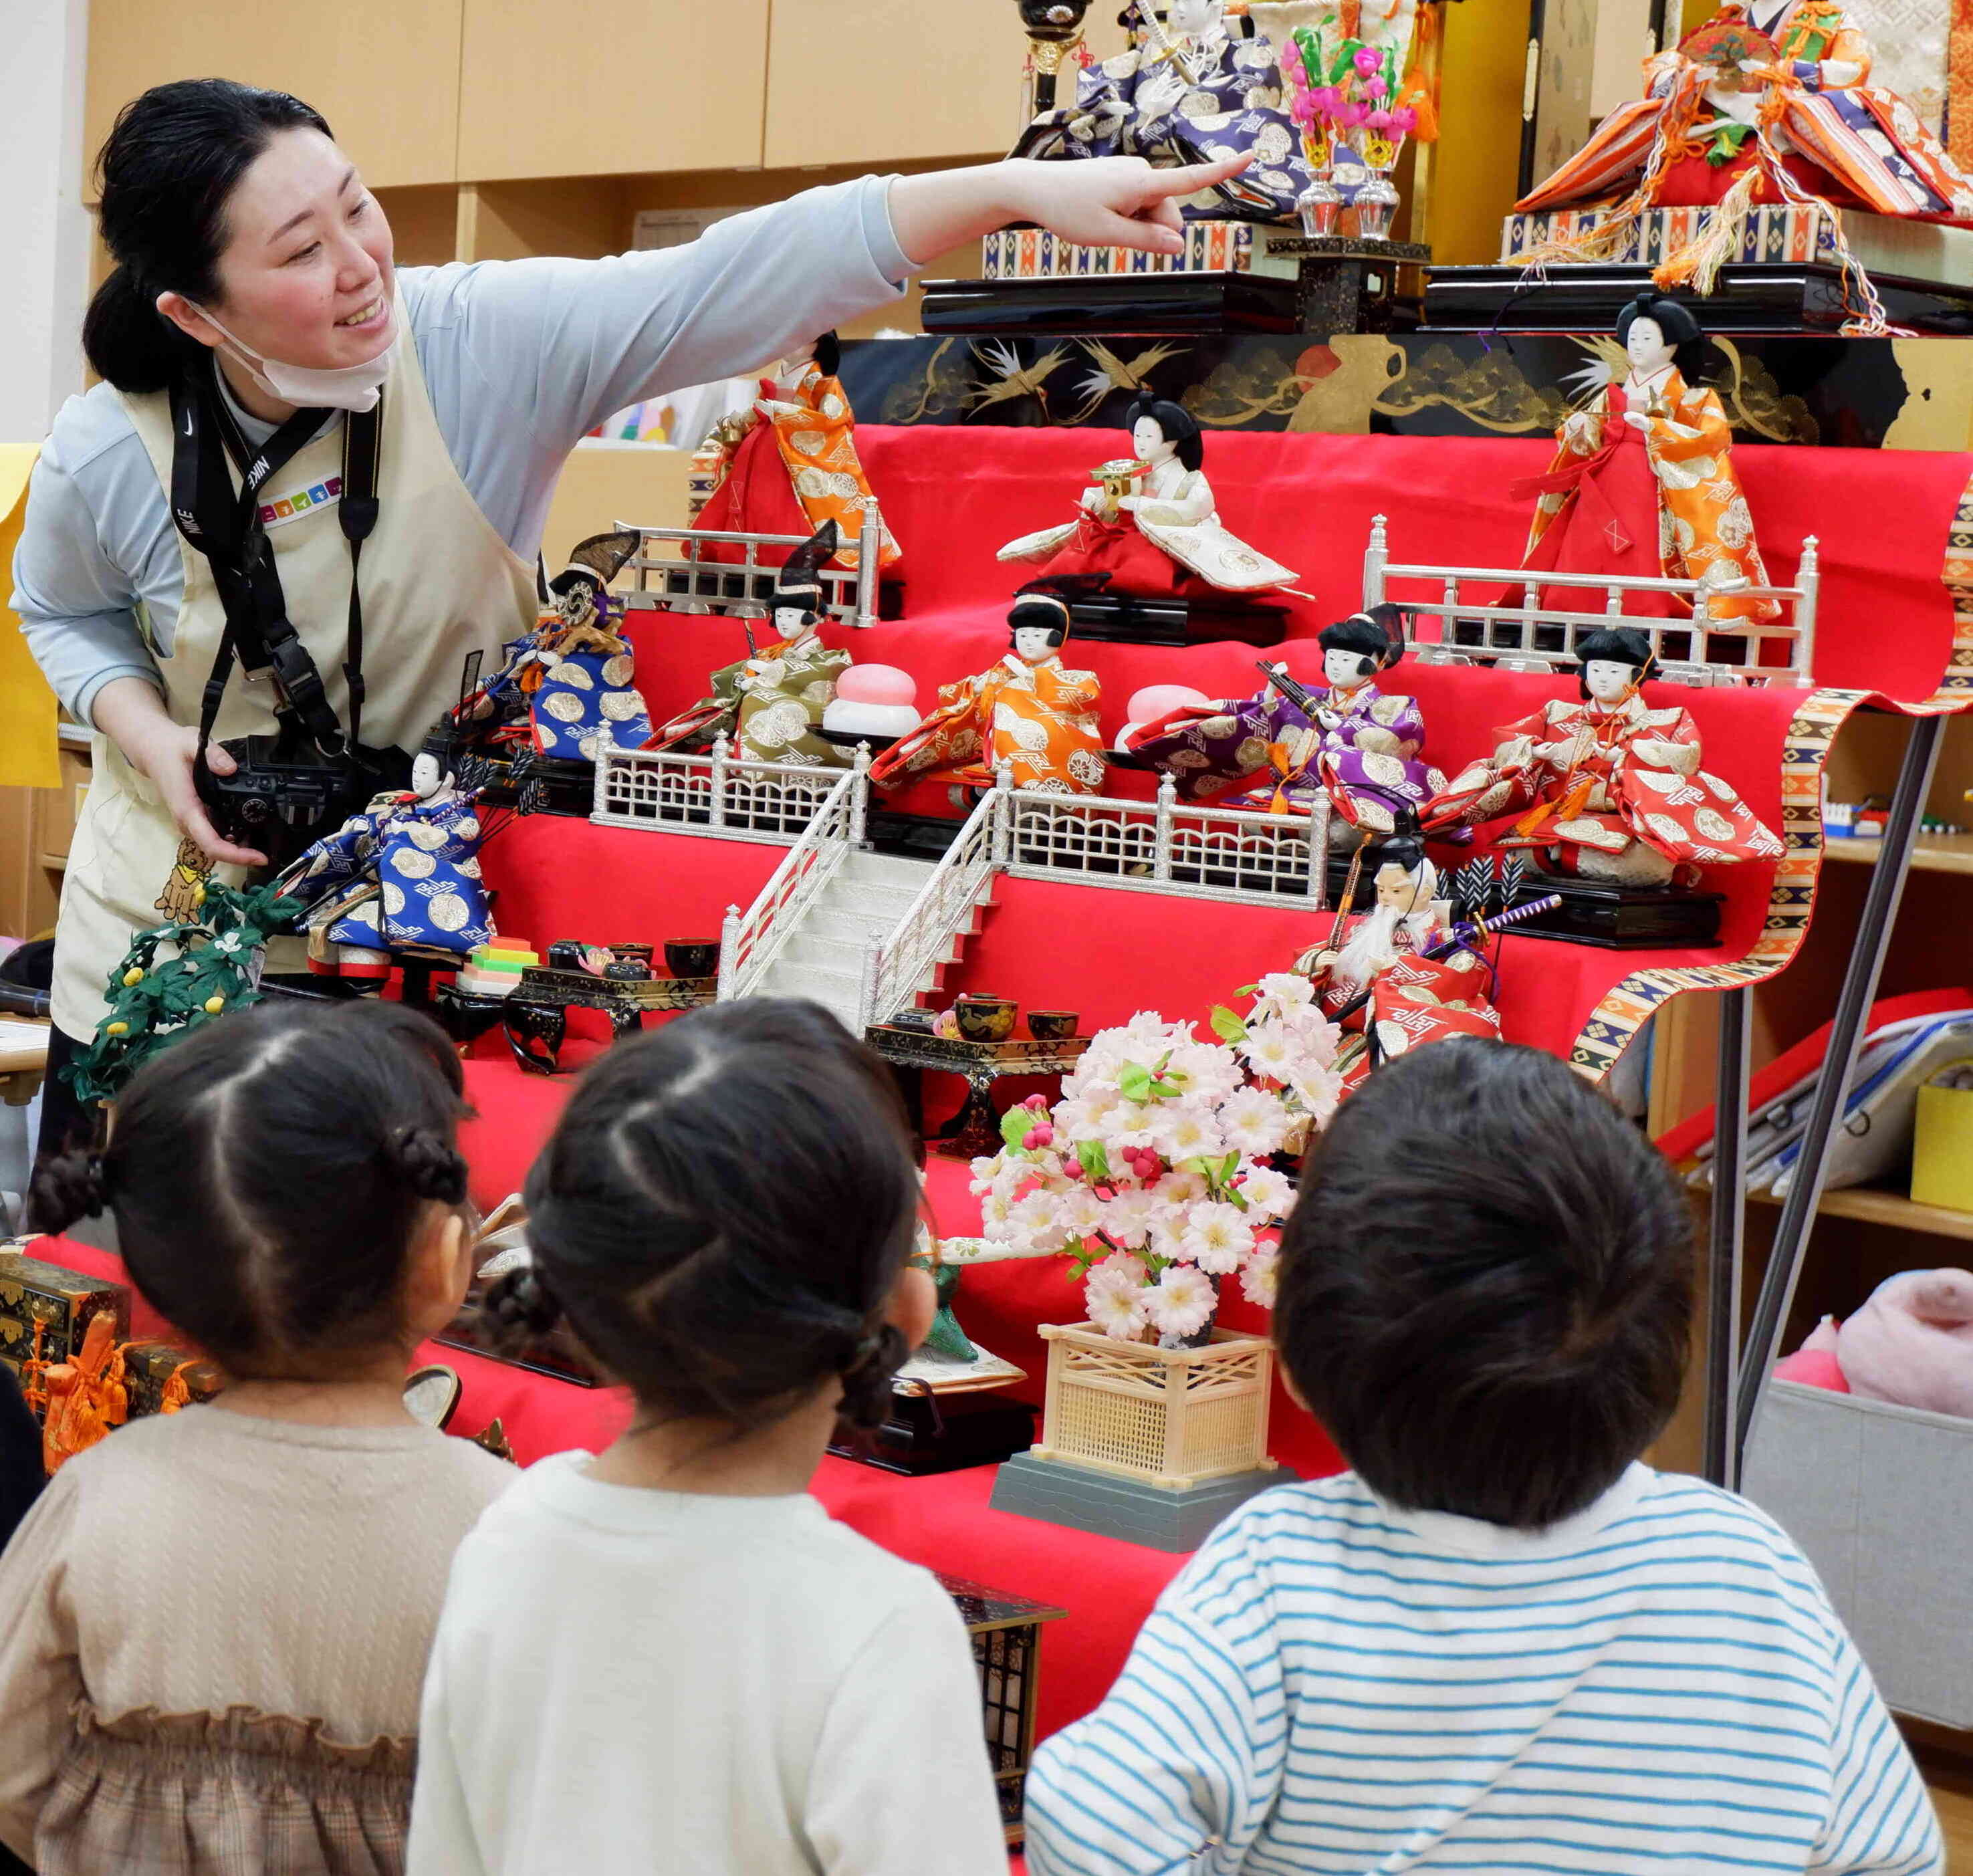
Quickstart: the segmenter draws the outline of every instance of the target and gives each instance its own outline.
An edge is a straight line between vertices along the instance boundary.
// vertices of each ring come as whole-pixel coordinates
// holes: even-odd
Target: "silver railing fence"
[[[869,751],[860,745],[852,768],[839,773],[827,796],[745,914],[730,905],[722,924],[717,994],[721,1002],[750,995],[785,945],[810,905],[821,894],[850,853],[864,843],[868,804]]]
[[[613,526],[639,535],[639,546],[623,570],[635,575],[635,586],[619,595],[630,608],[765,618],[771,609],[778,565],[759,559],[760,549],[800,546],[808,537],[802,535],[653,527],[620,519]],[[877,500],[863,497],[857,536],[858,565],[852,570],[825,566],[820,575],[828,596],[825,611],[842,624],[865,628],[876,622],[883,530]],[[744,552],[738,562],[706,559],[702,549],[712,542],[740,546]]]
[[[1805,537],[1794,586],[1749,585],[1723,592],[1695,579],[1605,576],[1395,562],[1389,558],[1386,517],[1374,516],[1363,565],[1363,606],[1395,598],[1415,619],[1440,621],[1437,640],[1416,640],[1411,650],[1422,663],[1487,662],[1505,669],[1540,672],[1573,670],[1579,662],[1575,645],[1588,632],[1621,627],[1643,632],[1657,655],[1664,679],[1697,685],[1811,686],[1819,575],[1818,539]],[[1626,611],[1626,598],[1647,594],[1676,596],[1693,609],[1691,617],[1670,617]],[[1772,620],[1716,617],[1710,610],[1719,600],[1775,601],[1781,613]],[[1543,593],[1558,588],[1602,595],[1602,611],[1574,611],[1542,605]],[[1422,582],[1439,588],[1437,600],[1390,593],[1392,581]],[[1521,604],[1497,603],[1518,590]]]
[[[859,1003],[860,1028],[890,1020],[914,1003],[931,972],[948,959],[954,941],[990,898],[993,879],[1000,867],[1000,837],[1010,796],[1010,773],[1004,766],[999,771],[1000,784],[982,797],[911,904],[889,934],[866,947]]]
[[[610,749],[597,762],[591,820],[597,823],[781,845],[800,839],[848,771],[841,768],[792,764],[763,764],[735,758],[723,732],[705,755]]]

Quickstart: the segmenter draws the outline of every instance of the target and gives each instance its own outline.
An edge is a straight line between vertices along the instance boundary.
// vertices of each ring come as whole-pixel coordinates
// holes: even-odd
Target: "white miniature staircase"
[[[890,937],[917,902],[935,869],[934,863],[857,850],[849,854],[820,892],[809,903],[749,994],[812,998],[839,1017],[853,1033],[861,1033],[869,951]],[[956,960],[967,933],[962,931],[919,975],[911,990],[915,997],[936,988],[946,965]]]

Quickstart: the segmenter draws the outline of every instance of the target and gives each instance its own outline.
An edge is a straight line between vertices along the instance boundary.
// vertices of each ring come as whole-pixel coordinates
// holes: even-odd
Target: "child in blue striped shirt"
[[[1274,1334],[1291,1387],[1333,1433],[1353,1471],[1264,1492],[1222,1524],[1161,1599],[1104,1704],[1041,1747],[1027,1786],[1028,1857],[1032,1876],[1301,1876],[1301,1873],[1779,1871],[1939,1873],[1945,1865],[1928,1795],[1863,1665],[1805,1560],[1769,1518],[1726,1491],[1638,1462],[1677,1403],[1690,1333],[1690,1225],[1682,1192],[1664,1161],[1608,1103],[1552,1056],[1492,1043],[1453,1039],[1396,1059],[1347,1102],[1310,1161],[1283,1247]]]

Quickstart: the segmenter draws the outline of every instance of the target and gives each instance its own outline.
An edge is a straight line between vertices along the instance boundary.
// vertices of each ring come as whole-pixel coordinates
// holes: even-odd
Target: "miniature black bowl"
[[[667,968],[672,977],[682,979],[703,978],[714,975],[717,971],[720,948],[718,941],[666,941],[663,948]]]

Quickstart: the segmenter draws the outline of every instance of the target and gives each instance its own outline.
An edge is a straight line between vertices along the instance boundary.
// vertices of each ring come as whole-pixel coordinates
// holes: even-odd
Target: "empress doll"
[[[1612,113],[1579,152],[1516,207],[1523,212],[1612,202],[1621,220],[1644,208],[1715,204],[1734,196],[1742,206],[1813,197],[1888,216],[1973,222],[1973,183],[1903,98],[1870,85],[1870,47],[1837,0],[1729,0],[1713,20],[1645,67],[1649,95]]]
[[[712,489],[692,525],[708,531],[808,535],[832,521],[838,529],[832,564],[852,570],[859,565],[863,502],[872,493],[856,447],[854,414],[839,380],[839,346],[833,332],[823,334],[809,350],[781,362],[772,378],[763,379],[751,414],[730,434],[733,437],[709,467]],[[702,559],[737,563],[746,557],[741,544],[710,542],[699,546]],[[880,519],[879,567],[888,570],[901,558],[898,545]]]
[[[1780,610],[1776,601],[1745,596],[1743,589],[1768,583],[1747,503],[1733,465],[1730,427],[1717,392],[1687,380],[1697,367],[1705,334],[1687,304],[1645,292],[1623,309],[1615,328],[1628,360],[1624,379],[1605,382],[1583,406],[1571,412],[1556,433],[1559,447],[1547,474],[1512,484],[1510,494],[1536,502],[1523,565],[1531,569],[1601,575],[1696,579],[1703,584],[1699,611],[1714,622],[1774,618]],[[1556,588],[1543,603],[1568,611],[1584,611],[1593,593]],[[1683,613],[1672,595],[1635,594],[1635,609]]]
[[[310,968],[353,977],[383,977],[389,974],[393,950],[411,946],[465,955],[496,936],[477,854],[486,829],[476,796],[460,791],[429,752],[414,759],[411,791],[381,795],[302,855],[283,879],[284,891],[309,907],[298,922],[308,932]]]
[[[1654,662],[1644,634],[1622,628],[1592,632],[1580,640],[1579,699],[1551,700],[1538,712],[1503,728],[1493,755],[1468,765],[1428,807],[1422,819],[1427,830],[1487,823],[1518,812],[1511,833],[1496,843],[1502,848],[1532,850],[1541,866],[1554,873],[1643,886],[1691,882],[1698,866],[1779,858],[1784,848],[1726,781],[1702,770],[1700,735],[1684,708],[1651,709],[1640,693]]]
[[[1396,606],[1387,604],[1325,627],[1320,635],[1327,689],[1310,692],[1271,679],[1248,698],[1180,708],[1142,727],[1127,746],[1131,753],[1173,775],[1183,799],[1209,798],[1232,785],[1265,774],[1265,782],[1235,798],[1234,805],[1279,813],[1307,813],[1317,797],[1327,796],[1339,811],[1331,834],[1333,845],[1353,845],[1359,834],[1389,833],[1403,812],[1415,812],[1443,787],[1445,778],[1421,759],[1425,726],[1415,699],[1380,690],[1375,679],[1399,662],[1405,650]]]
[[[1254,595],[1283,587],[1298,576],[1238,539],[1220,523],[1211,486],[1202,473],[1202,441],[1199,424],[1181,406],[1143,394],[1126,414],[1134,460],[1105,466],[1083,496],[1078,518],[1019,537],[999,550],[1000,561],[1040,563],[1047,577],[1106,574],[1112,591],[1144,598],[1201,594],[1212,588]]]
[[[986,672],[940,689],[938,708],[872,763],[870,780],[880,786],[895,787],[920,778],[944,779],[960,786],[992,787],[999,764],[1009,764],[1015,787],[1058,794],[1091,794],[1101,790],[1107,774],[1098,722],[1101,689],[1094,673],[1065,668],[1060,653],[1070,629],[1072,602],[1082,582],[1035,581],[1019,590],[1008,617],[1012,644],[1009,653]]]
[[[1011,152],[1016,158],[1068,159],[1126,155],[1176,163],[1252,154],[1253,162],[1242,175],[1182,207],[1186,219],[1290,221],[1310,179],[1297,132],[1284,107],[1282,81],[1272,46],[1265,37],[1236,38],[1226,27],[1223,0],[1170,0],[1163,25],[1140,4],[1130,9],[1147,41],[1085,70],[1078,77],[1076,102],[1042,113]]]
[[[1425,1043],[1461,1033],[1498,1040],[1501,1020],[1487,994],[1490,977],[1485,958],[1462,945],[1436,958],[1425,955],[1452,937],[1448,903],[1435,896],[1440,879],[1415,833],[1383,843],[1383,859],[1375,876],[1375,905],[1342,935],[1340,918],[1330,943],[1313,947],[1297,961],[1295,970],[1311,979],[1324,1012],[1353,1032],[1337,1057],[1346,1092],[1358,1085],[1378,1061]]]

